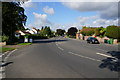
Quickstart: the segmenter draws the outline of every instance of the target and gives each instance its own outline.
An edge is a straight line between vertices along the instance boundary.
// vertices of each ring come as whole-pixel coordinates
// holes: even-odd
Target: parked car
[[[92,37],[88,37],[86,41],[88,42],[86,43],[96,44],[94,43],[99,44],[99,42],[96,38]]]

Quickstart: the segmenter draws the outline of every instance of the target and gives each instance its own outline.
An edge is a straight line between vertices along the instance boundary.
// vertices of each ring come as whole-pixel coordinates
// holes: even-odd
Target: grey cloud
[[[61,3],[69,8],[80,11],[81,12],[93,12],[91,11],[99,12],[97,13],[101,16],[99,17],[106,19],[104,18],[109,19],[107,18],[111,19],[119,17],[117,16],[118,14],[118,2],[65,2],[63,3]]]

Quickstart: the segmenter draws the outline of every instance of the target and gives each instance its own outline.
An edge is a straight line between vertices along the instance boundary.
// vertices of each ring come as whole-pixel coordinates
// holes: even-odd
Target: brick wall
[[[104,43],[105,38],[106,40],[110,40],[110,38],[109,38],[105,36],[106,37],[100,38],[101,37],[96,37],[100,43]],[[76,34],[76,39],[83,39],[83,35],[79,33]],[[91,36],[84,36],[84,40],[87,40],[88,37],[94,37],[95,35]],[[113,44],[118,44],[118,40],[116,39],[114,39],[113,42]]]
[[[76,39],[83,39],[83,35],[79,33],[76,33]]]
[[[99,42],[104,43],[105,38],[106,40],[110,40],[110,38],[106,37],[101,38],[99,37],[95,37],[97,38]]]

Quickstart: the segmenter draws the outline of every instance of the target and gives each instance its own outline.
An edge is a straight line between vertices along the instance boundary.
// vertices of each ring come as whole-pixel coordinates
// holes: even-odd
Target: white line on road
[[[114,58],[114,57],[101,53],[99,53],[97,52],[96,54],[106,57],[109,57]]]
[[[95,61],[101,62],[101,60],[99,60],[92,58],[84,56],[77,54],[76,54],[72,52],[67,52],[69,53],[80,57],[88,59]]]
[[[5,72],[5,67],[1,67],[1,71],[2,71],[4,72],[0,73],[0,79],[5,78],[6,77]],[[16,49],[14,50],[9,53],[8,54],[3,61],[7,61],[8,57],[14,52],[18,49]],[[2,56],[6,54],[8,53],[3,54]]]
[[[5,57],[4,61],[7,61],[8,57],[14,52],[18,49],[16,49],[12,51]]]
[[[60,47],[58,47],[59,49],[63,51],[63,50],[65,50]]]
[[[0,67],[0,79],[5,78],[5,67]]]
[[[7,51],[5,52],[0,54],[0,58],[1,57],[5,55],[9,52],[11,51]]]

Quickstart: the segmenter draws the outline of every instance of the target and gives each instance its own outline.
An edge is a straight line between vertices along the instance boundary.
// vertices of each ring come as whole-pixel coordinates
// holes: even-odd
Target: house
[[[21,35],[23,36],[26,35],[31,35],[31,33],[25,31],[17,30],[15,33],[16,38],[17,37]]]
[[[26,30],[26,32],[28,32],[32,34],[38,34],[39,30],[38,28],[37,30],[34,26],[31,30]]]
[[[26,35],[31,35],[31,33],[25,31],[17,30],[15,33],[15,35],[18,39],[19,37],[19,42],[23,42],[21,43],[25,42],[29,42],[28,38],[23,37]]]

